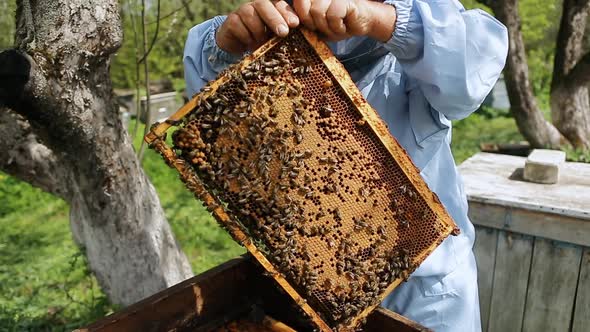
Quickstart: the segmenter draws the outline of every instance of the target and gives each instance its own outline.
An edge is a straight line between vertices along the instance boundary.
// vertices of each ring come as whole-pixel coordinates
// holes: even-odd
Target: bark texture
[[[590,0],[563,0],[563,12],[557,39],[552,86],[551,87],[551,108],[552,120],[560,131],[573,145],[577,147],[590,149],[590,104],[588,86],[590,82],[590,53],[583,55],[584,35],[590,11]]]
[[[492,9],[495,15],[508,29],[510,45],[504,75],[511,107],[511,111],[522,134],[533,147],[557,147],[565,142],[564,138],[555,126],[546,120],[538,106],[529,79],[529,72],[524,41],[522,35],[520,18],[518,8],[518,0],[477,0]]]
[[[162,210],[157,194],[139,164],[120,119],[109,76],[109,58],[122,44],[122,32],[117,1],[81,0],[19,0],[17,12],[17,44],[22,53],[11,51],[0,55],[0,68],[11,68],[1,73],[0,100],[0,169],[69,202],[71,209],[70,221],[74,238],[85,250],[92,269],[103,289],[114,303],[128,305],[190,277],[192,272],[185,256],[176,242]],[[20,85],[24,74],[27,78],[25,86]]]

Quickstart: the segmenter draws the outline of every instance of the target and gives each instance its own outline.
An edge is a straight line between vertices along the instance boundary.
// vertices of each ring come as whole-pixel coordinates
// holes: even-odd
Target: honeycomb
[[[314,33],[297,29],[284,39],[275,38],[240,63],[230,67],[166,122],[153,127],[145,140],[163,155],[169,165],[178,169],[182,179],[237,241],[244,245],[317,324],[320,330],[353,330],[366,316],[392,289],[407,277],[449,234],[457,232],[457,228],[434,193],[430,191],[405,152],[390,134],[376,113],[364,99],[342,66]],[[172,148],[166,144],[165,134],[172,130]]]

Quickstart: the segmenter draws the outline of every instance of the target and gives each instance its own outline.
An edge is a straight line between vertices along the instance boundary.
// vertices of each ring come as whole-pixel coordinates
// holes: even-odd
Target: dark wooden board
[[[291,298],[280,291],[273,279],[262,275],[263,269],[255,265],[249,257],[245,256],[225,263],[200,275],[185,281],[85,327],[75,330],[75,332],[107,332],[124,331],[128,332],[185,331],[205,331],[213,329],[249,313],[254,305],[260,306],[264,312],[299,331],[311,330],[300,317]],[[380,307],[368,316],[365,331],[369,332],[388,331],[397,331],[402,332],[419,331],[424,332],[429,330],[406,318]]]

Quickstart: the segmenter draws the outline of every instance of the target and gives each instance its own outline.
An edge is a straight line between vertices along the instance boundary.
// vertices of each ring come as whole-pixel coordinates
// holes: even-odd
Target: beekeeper
[[[467,10],[456,0],[294,0],[292,7],[285,1],[256,0],[245,4],[227,16],[216,17],[192,28],[189,33],[184,54],[185,75],[188,95],[192,95],[230,64],[237,62],[245,52],[253,50],[264,43],[271,35],[286,36],[292,28],[302,25],[317,32],[330,42],[330,47],[347,69],[367,100],[387,123],[391,133],[407,151],[429,186],[439,197],[461,230],[460,236],[447,238],[402,285],[386,298],[382,305],[437,331],[481,331],[478,297],[476,265],[472,248],[474,241],[474,228],[467,216],[467,200],[451,151],[451,120],[463,119],[478,108],[497,80],[505,64],[508,46],[507,29],[493,17],[480,10]]]

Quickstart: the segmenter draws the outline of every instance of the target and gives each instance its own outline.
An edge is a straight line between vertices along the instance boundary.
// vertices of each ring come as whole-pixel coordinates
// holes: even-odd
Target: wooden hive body
[[[390,134],[386,126],[363,97],[346,71],[323,42],[310,32],[298,29],[285,39],[275,38],[238,64],[229,68],[166,122],[153,127],[145,140],[163,155],[168,164],[179,171],[181,178],[233,237],[247,249],[322,331],[352,330],[450,234],[457,231],[456,226],[434,193],[430,191],[407,154]],[[165,132],[174,127],[173,148],[165,144]]]

